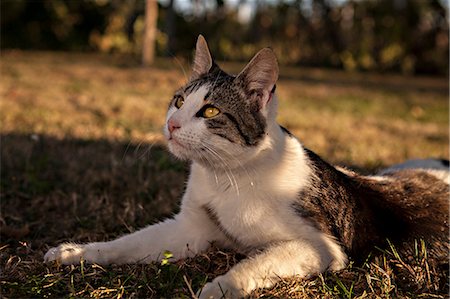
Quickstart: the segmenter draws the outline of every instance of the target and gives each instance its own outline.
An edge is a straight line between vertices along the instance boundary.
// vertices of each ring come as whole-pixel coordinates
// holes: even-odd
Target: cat
[[[442,165],[441,170],[411,169],[407,167],[393,168],[375,176],[363,176],[343,168],[336,168],[302,145],[291,133],[276,122],[277,100],[275,89],[279,71],[277,60],[270,48],[261,49],[236,77],[223,72],[212,58],[206,40],[200,35],[197,41],[191,77],[188,83],[176,92],[169,105],[164,131],[170,152],[180,159],[192,161],[188,183],[182,200],[180,212],[172,218],[109,242],[99,242],[84,244],[65,243],[48,251],[44,258],[46,262],[57,260],[63,264],[77,264],[83,258],[86,262],[103,264],[148,263],[161,260],[165,251],[170,251],[175,259],[191,257],[208,249],[213,241],[217,246],[235,250],[249,256],[223,275],[206,284],[199,293],[199,298],[232,298],[244,296],[259,288],[271,287],[282,278],[295,276],[308,278],[328,270],[335,271],[343,269],[350,259],[364,259],[376,245],[381,246],[389,239],[399,250],[416,238],[424,238],[434,257],[448,259],[449,168]]]

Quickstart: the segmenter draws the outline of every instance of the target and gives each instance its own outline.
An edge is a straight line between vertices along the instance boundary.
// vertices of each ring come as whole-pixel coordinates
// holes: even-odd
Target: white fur
[[[450,172],[448,171],[442,170],[438,170],[429,169],[425,170],[427,173],[432,175],[448,184],[450,184]]]
[[[346,266],[347,258],[342,249],[333,238],[319,231],[294,212],[291,205],[296,201],[300,190],[308,185],[311,170],[308,165],[301,144],[295,139],[286,136],[275,122],[276,98],[263,108],[268,121],[267,134],[261,144],[250,152],[217,136],[208,135],[204,122],[192,116],[200,109],[207,87],[202,87],[185,99],[185,103],[180,109],[170,108],[166,119],[174,118],[182,127],[174,131],[169,142],[170,151],[181,158],[194,157],[187,188],[182,200],[180,213],[173,218],[109,242],[99,242],[83,245],[68,243],[49,250],[45,256],[45,261],[58,260],[64,264],[74,264],[83,259],[88,262],[101,264],[146,263],[162,259],[164,251],[170,251],[176,259],[192,256],[207,249],[211,242],[246,253],[253,256],[241,262],[226,273],[205,286],[199,298],[220,298],[223,290],[231,297],[242,296],[258,288],[271,286],[282,277],[297,275],[305,277],[323,272],[327,269],[338,270]],[[206,144],[214,151],[221,152],[221,158],[212,153],[206,160],[213,163],[208,165],[195,159],[201,144]],[[205,204],[214,210],[221,226],[236,239],[230,240],[210,218],[204,208]],[[170,139],[170,135],[166,125],[165,134]]]
[[[379,172],[380,175],[384,175],[395,172],[400,170],[411,169],[415,169],[424,171],[434,176],[448,184],[450,184],[450,169],[444,165],[441,161],[434,159],[412,159],[414,160],[409,160],[403,163],[394,165],[390,167]]]
[[[449,171],[449,168],[443,165],[439,160],[433,159],[412,159],[400,164],[397,164],[390,167],[381,171],[380,174],[384,174],[399,170],[410,169],[429,169],[442,170]]]

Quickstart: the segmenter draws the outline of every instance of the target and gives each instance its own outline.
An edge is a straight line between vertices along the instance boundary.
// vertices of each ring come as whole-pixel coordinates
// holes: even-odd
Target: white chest
[[[275,204],[270,204],[279,201],[266,202],[267,198],[260,196],[262,194],[253,194],[253,197],[235,198],[217,198],[218,200],[210,203],[209,207],[214,211],[218,221],[218,225],[241,246],[251,248],[260,247],[272,242],[293,239],[294,233],[287,220],[293,216],[289,215],[290,211],[285,205],[279,204],[279,207]]]
[[[290,240],[298,237],[299,228],[303,222],[301,218],[293,212],[291,205],[296,198],[299,186],[294,186],[288,190],[284,188],[276,188],[263,180],[249,180],[241,179],[239,185],[235,186],[231,186],[224,191],[216,187],[214,182],[204,183],[201,188],[196,188],[193,194],[199,205],[209,210],[210,215],[223,232],[240,247],[244,250],[254,248],[263,247],[269,243],[286,240]]]

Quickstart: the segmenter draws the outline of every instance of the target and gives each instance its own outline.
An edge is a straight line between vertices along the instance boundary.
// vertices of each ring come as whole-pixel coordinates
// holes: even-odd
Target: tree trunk
[[[168,39],[166,49],[166,56],[171,56],[175,55],[175,50],[176,46],[175,45],[176,23],[176,18],[174,10],[174,0],[169,0],[169,2],[167,8],[167,13],[165,26],[166,32]]]
[[[158,5],[157,0],[146,0],[145,15],[145,26],[143,43],[142,56],[142,62],[144,66],[148,66],[152,64],[154,60],[155,54],[155,44],[157,24],[158,9]]]

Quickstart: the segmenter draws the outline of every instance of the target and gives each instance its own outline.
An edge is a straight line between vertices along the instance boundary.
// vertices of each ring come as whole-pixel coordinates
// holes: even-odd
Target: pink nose
[[[181,127],[179,123],[176,121],[172,119],[169,119],[168,124],[168,129],[171,134],[174,130],[181,128],[179,127]]]

